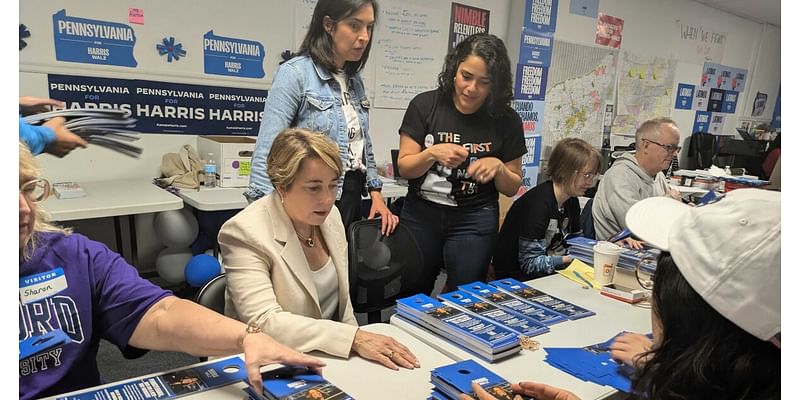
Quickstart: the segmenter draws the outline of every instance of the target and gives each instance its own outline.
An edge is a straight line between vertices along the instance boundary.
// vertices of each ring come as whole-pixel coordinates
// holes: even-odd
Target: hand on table
[[[653,344],[652,340],[646,336],[638,333],[626,332],[618,337],[610,346],[612,358],[635,368],[640,368],[647,359],[642,356],[652,348]]]
[[[626,245],[629,247],[633,249],[643,249],[644,245],[644,242],[636,240],[632,238],[629,237],[616,242],[614,243],[620,246],[624,246]]]
[[[279,343],[265,333],[246,335],[242,343],[245,363],[250,384],[260,393],[263,389],[263,385],[260,370],[261,366],[273,364],[277,364],[306,366],[318,374],[321,374],[321,369],[325,366],[324,362],[318,359],[296,351]]]
[[[409,349],[394,339],[384,335],[369,332],[359,329],[354,339],[352,350],[365,359],[376,361],[393,370],[399,370],[398,365],[408,369],[419,368],[419,361]]]
[[[532,397],[538,400],[580,400],[576,395],[571,392],[559,388],[539,383],[526,381],[511,385],[512,390],[516,393],[514,400],[521,399],[521,395]],[[509,398],[506,396],[496,397],[485,390],[478,383],[472,382],[472,388],[479,400],[504,400]],[[465,394],[461,394],[458,400],[470,400],[473,398]]]

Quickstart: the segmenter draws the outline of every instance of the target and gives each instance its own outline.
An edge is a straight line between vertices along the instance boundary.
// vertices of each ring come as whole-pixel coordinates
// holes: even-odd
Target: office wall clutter
[[[198,147],[198,135],[221,135],[227,126],[257,125],[258,114],[243,112],[253,108],[259,95],[246,91],[267,91],[284,49],[297,49],[308,25],[315,0],[289,0],[222,2],[177,0],[157,3],[128,3],[117,0],[97,3],[78,0],[49,1],[20,3],[20,21],[32,32],[20,54],[19,93],[49,98],[53,75],[85,77],[119,82],[115,84],[87,84],[73,93],[75,103],[100,107],[111,94],[103,91],[112,86],[146,87],[155,91],[123,94],[123,98],[138,99],[149,103],[148,119],[179,119],[179,110],[200,107],[219,108],[223,106],[203,106],[199,103],[210,100],[208,93],[227,88],[232,92],[225,94],[231,117],[237,109],[254,121],[215,120],[193,120],[198,124],[144,133],[139,143],[146,150],[140,159],[125,158],[95,146],[75,152],[62,160],[44,154],[38,159],[50,181],[99,181],[119,179],[151,179],[158,175],[161,156],[186,144]],[[681,36],[681,27],[689,25],[725,35],[724,45],[710,52],[713,62],[748,70],[747,82],[740,95],[736,112],[725,119],[723,133],[732,132],[739,119],[747,117],[757,93],[766,93],[768,97],[762,116],[771,117],[780,79],[780,28],[761,24],[687,0],[599,0],[598,11],[625,21],[620,50],[646,56],[660,56],[676,60],[672,99],[679,83],[698,84],[705,56],[686,52],[686,42]],[[374,35],[372,53],[363,74],[371,100],[370,131],[378,164],[390,162],[390,149],[397,147],[397,131],[409,99],[418,92],[435,87],[436,78],[448,47],[452,2],[413,0],[378,0],[381,10]],[[70,29],[77,29],[76,18],[102,22],[90,26],[115,27],[131,57],[120,62],[102,54],[89,54],[84,46],[84,54],[65,54],[56,41]],[[504,39],[512,61],[518,60],[522,22],[526,0],[462,0],[457,3],[489,11],[488,31]],[[554,6],[557,19],[554,41],[596,48],[597,18],[570,13],[570,0],[534,0]],[[154,215],[138,215],[136,220],[141,265],[147,270],[164,246],[153,233]],[[260,69],[244,60],[239,65],[214,62],[225,51],[231,45],[260,60]],[[81,221],[79,231],[94,238],[113,237],[109,220]],[[684,136],[691,133],[694,110],[670,110]],[[169,37],[186,52],[175,59],[158,50]],[[616,135],[612,139],[619,142],[630,142],[630,137]],[[134,18],[128,13],[133,6],[138,10]],[[174,23],[176,15],[182,16],[180,25]],[[185,93],[202,93],[203,99]]]

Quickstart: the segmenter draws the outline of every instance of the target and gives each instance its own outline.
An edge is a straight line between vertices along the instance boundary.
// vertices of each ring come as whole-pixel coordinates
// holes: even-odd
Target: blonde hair
[[[341,176],[343,169],[338,146],[323,134],[300,128],[287,128],[277,135],[271,146],[267,161],[267,173],[272,183],[275,188],[287,189],[294,181],[303,161],[307,159],[319,159],[335,172],[337,176]]]
[[[68,235],[73,231],[69,228],[65,228],[54,225],[49,222],[49,215],[41,206],[35,205],[35,217],[33,232],[28,237],[22,248],[21,255],[24,260],[29,259],[35,251],[38,240],[37,235],[42,232],[59,232]],[[19,184],[21,185],[26,182],[40,177],[40,171],[34,157],[26,145],[20,141],[19,144]]]
[[[571,185],[584,167],[588,166],[594,168],[594,172],[598,172],[601,164],[601,157],[598,151],[589,143],[579,138],[565,138],[558,142],[552,152],[548,161],[548,168],[549,174],[554,183],[561,185]]]

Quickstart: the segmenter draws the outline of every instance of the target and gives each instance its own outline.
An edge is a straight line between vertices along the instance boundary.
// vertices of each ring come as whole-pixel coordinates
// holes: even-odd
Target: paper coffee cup
[[[610,242],[600,241],[593,248],[594,278],[596,283],[599,285],[606,285],[612,282],[616,266],[623,248]]]

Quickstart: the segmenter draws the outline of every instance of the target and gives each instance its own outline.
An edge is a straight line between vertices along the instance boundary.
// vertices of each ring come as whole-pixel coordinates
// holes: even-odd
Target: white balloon
[[[187,263],[192,257],[191,249],[187,247],[181,248],[175,248],[167,247],[160,252],[156,258],[155,262],[156,270],[159,276],[166,281],[173,284],[177,284],[185,281],[184,269]]]
[[[179,210],[171,210],[158,213],[154,218],[153,227],[156,235],[165,246],[173,248],[182,248],[191,245],[197,237],[199,230],[198,222],[195,217],[187,208]]]

